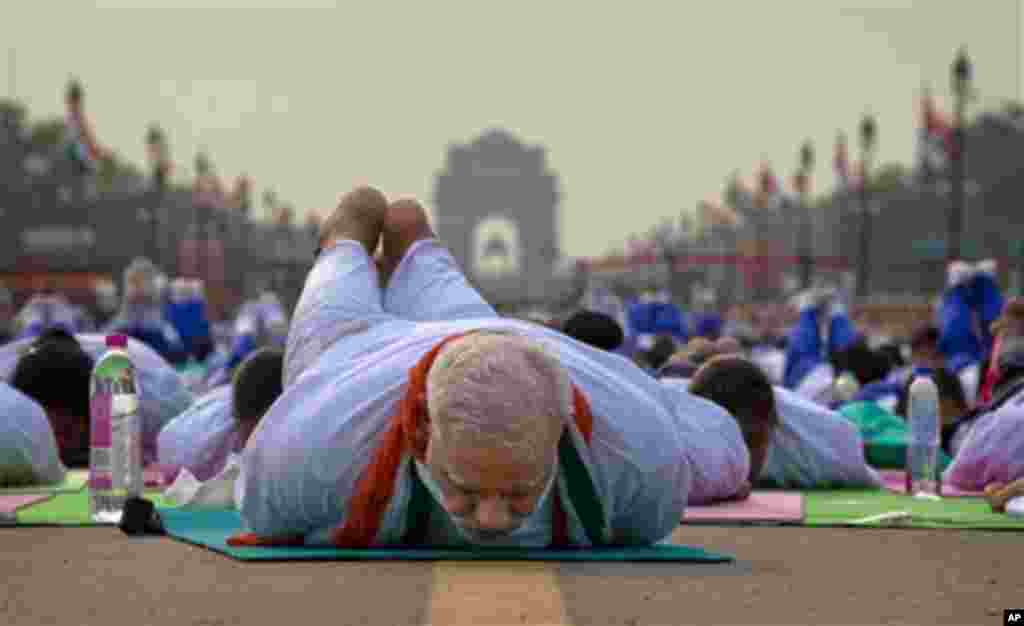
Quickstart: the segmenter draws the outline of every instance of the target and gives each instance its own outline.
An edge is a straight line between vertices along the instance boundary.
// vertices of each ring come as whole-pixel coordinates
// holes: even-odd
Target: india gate
[[[434,199],[435,221],[438,233],[477,288],[493,303],[540,302],[551,295],[553,271],[560,254],[557,206],[560,198],[557,176],[548,169],[544,148],[524,144],[507,131],[495,129],[486,132],[469,144],[449,146],[445,167],[437,176]]]

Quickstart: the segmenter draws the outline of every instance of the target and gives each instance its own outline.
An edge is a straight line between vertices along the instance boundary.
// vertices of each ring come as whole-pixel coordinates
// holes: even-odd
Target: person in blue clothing
[[[158,279],[159,273],[155,265],[146,258],[137,258],[124,270],[124,296],[121,310],[104,330],[105,334],[120,333],[136,339],[146,344],[172,364],[177,365],[186,362],[188,356],[180,336],[172,324],[165,319],[161,298],[162,287]]]
[[[988,360],[995,343],[990,327],[1003,311],[1004,301],[995,280],[995,263],[989,260],[973,266],[962,261],[955,261],[950,264],[947,274],[947,286],[936,312],[936,321],[940,332],[939,347],[946,367],[958,375],[963,383],[968,401],[973,404],[979,395],[984,402],[990,390],[991,383],[978,394],[984,363]]]
[[[725,322],[722,316],[716,309],[714,295],[711,290],[701,290],[696,299],[696,306],[692,316],[693,322],[692,333],[694,337],[702,337],[711,341],[717,341],[723,334]]]
[[[203,363],[214,349],[210,324],[207,316],[205,300],[201,281],[178,278],[172,284],[170,297],[166,307],[166,316],[181,338],[186,352],[198,363]]]
[[[831,402],[831,390],[836,374],[836,369],[830,361],[863,340],[849,316],[845,302],[834,290],[818,288],[801,293],[797,301],[799,312],[798,320],[789,333],[786,342],[783,386],[805,396],[827,404]],[[820,327],[826,314],[828,329],[827,339],[823,341]]]
[[[630,304],[627,309],[628,335],[634,349],[649,352],[655,347],[656,339],[660,336],[668,337],[678,345],[683,345],[690,339],[686,317],[679,307],[671,302],[668,292],[662,291],[652,295],[646,295],[638,301]],[[662,346],[668,345],[663,341]]]
[[[18,314],[16,320],[17,331],[14,336],[14,340],[30,339],[40,336],[48,330],[57,329],[72,334],[81,330],[79,326],[79,314],[66,298],[58,292],[53,285],[47,285],[44,289],[31,297]]]
[[[939,348],[940,332],[934,325],[927,325],[915,331],[910,340],[910,368],[902,370],[898,370],[883,379],[863,385],[853,397],[851,402],[874,402],[888,411],[897,412],[907,386],[916,376],[929,375],[946,367]]]
[[[288,329],[288,317],[280,300],[274,292],[264,291],[257,299],[246,302],[241,306],[235,323],[233,344],[225,362],[217,367],[208,380],[207,386],[213,387],[227,382],[235,370],[247,356],[262,347],[283,347],[287,339]]]

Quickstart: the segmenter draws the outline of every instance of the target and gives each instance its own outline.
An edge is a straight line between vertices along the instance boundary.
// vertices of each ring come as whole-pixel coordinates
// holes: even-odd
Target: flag
[[[844,192],[850,189],[851,184],[847,143],[845,134],[841,133],[837,137],[835,148],[834,167],[838,191]]]
[[[772,210],[777,210],[782,206],[784,199],[784,193],[782,187],[779,182],[770,165],[765,164],[762,168],[758,176],[758,204],[760,207]]]
[[[918,149],[918,167],[920,172],[926,176],[933,176],[945,169],[952,155],[953,139],[952,127],[946,116],[938,109],[930,92],[926,91],[921,100],[921,126],[918,131],[919,136]]]

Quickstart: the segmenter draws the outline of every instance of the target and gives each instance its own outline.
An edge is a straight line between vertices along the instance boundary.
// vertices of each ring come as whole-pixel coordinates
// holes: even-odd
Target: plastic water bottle
[[[936,384],[929,376],[920,376],[915,378],[909,389],[908,409],[909,437],[907,452],[907,470],[908,493],[918,497],[933,499],[940,497],[941,488],[938,467],[938,454],[941,434],[938,391]]]
[[[94,522],[106,524],[119,524],[125,500],[143,494],[143,480],[141,426],[138,414],[138,401],[135,370],[127,349],[127,338],[123,335],[110,335],[106,341],[107,351],[94,367],[90,386],[91,438],[89,489],[90,515]]]

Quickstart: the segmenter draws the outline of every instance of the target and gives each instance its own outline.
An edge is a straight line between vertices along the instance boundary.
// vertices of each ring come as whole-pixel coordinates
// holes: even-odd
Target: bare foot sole
[[[359,187],[345,194],[334,211],[321,228],[320,243],[321,247],[326,247],[338,240],[348,239],[360,242],[371,256],[377,250],[387,212],[387,200],[381,192],[371,187]]]
[[[388,207],[381,234],[381,249],[375,259],[379,270],[382,287],[386,284],[411,246],[419,240],[435,238],[436,236],[430,225],[425,211],[416,200],[407,199],[394,202]]]

